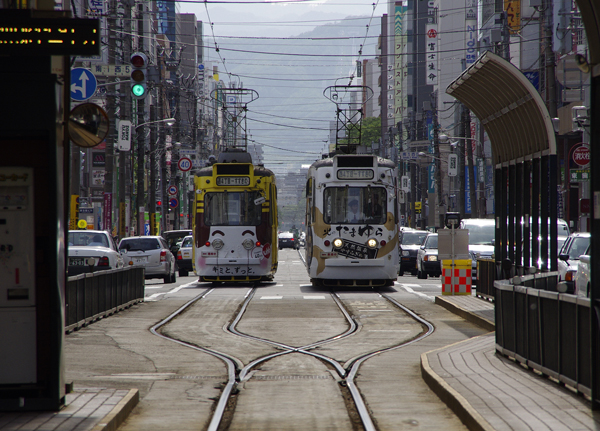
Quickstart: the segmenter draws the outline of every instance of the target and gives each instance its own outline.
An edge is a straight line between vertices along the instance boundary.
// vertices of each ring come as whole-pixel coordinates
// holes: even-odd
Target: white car
[[[579,261],[578,268],[575,279],[575,295],[583,297],[589,297],[590,293],[591,281],[591,273],[590,269],[591,265],[590,246],[584,254],[579,256]]]
[[[177,264],[179,275],[181,277],[189,275],[189,272],[193,271],[193,248],[194,244],[192,235],[187,235],[189,236],[184,237],[181,243],[177,252]]]
[[[468,248],[472,261],[472,283],[476,285],[477,275],[477,259],[493,259],[495,250],[494,246],[495,242],[495,219],[482,219],[472,218],[470,219],[463,219],[460,224],[460,228],[469,230],[469,244]]]
[[[438,258],[438,233],[429,233],[417,253],[417,278],[422,279],[427,279],[428,276],[440,277],[442,271],[441,262]]]
[[[176,269],[177,267],[175,258],[171,252],[165,239],[160,236],[139,236],[133,237],[123,238],[119,244],[119,249],[123,255],[125,265],[144,267],[145,271],[144,275],[146,279],[157,278],[163,278],[164,283],[174,283],[176,280]]]
[[[575,279],[581,255],[585,254],[591,239],[591,233],[587,232],[577,232],[571,234],[566,240],[560,250],[558,264],[559,282],[563,281],[568,285],[567,293],[575,293]]]
[[[72,276],[80,274],[105,270],[122,268],[124,265],[124,260],[119,252],[115,242],[108,231],[92,230],[75,230],[68,233],[68,276]]]

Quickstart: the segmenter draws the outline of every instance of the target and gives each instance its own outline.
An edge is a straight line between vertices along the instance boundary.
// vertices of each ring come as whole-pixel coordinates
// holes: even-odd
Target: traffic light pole
[[[142,126],[136,131],[137,159],[137,170],[136,193],[137,226],[136,233],[138,235],[144,235],[144,214],[145,212],[144,197],[144,130]],[[139,99],[137,103],[138,124],[144,124],[144,118],[145,104],[143,99]]]

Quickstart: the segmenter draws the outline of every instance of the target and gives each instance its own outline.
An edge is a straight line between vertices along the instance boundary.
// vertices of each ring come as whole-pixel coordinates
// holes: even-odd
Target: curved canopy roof
[[[507,162],[536,154],[556,154],[556,143],[552,122],[546,107],[538,92],[528,79],[514,65],[489,51],[480,56],[477,61],[456,78],[445,91],[460,101],[466,106],[479,118],[491,140],[492,152],[495,164]]]

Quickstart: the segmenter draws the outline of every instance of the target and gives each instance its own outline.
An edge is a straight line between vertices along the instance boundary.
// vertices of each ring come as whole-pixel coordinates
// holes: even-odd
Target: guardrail
[[[495,297],[496,351],[557,380],[588,396],[591,396],[592,379],[591,366],[591,347],[593,342],[600,346],[600,340],[591,340],[590,307],[590,299],[556,292],[558,272],[547,273],[515,277],[510,280],[499,280],[494,283]],[[600,374],[595,373],[595,379],[600,379]],[[600,382],[596,382],[595,387],[599,387]]]
[[[493,301],[495,296],[494,282],[497,278],[497,265],[495,261],[490,259],[477,259],[477,276],[476,295],[485,299]]]
[[[66,285],[65,300],[65,331],[69,333],[105,316],[113,314],[136,303],[144,301],[144,268],[128,268],[101,271],[68,277]]]

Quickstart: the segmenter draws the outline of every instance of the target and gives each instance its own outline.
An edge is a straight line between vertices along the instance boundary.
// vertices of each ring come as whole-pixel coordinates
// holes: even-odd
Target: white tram
[[[336,155],[311,164],[306,187],[307,203],[306,221],[307,231],[306,258],[308,272],[314,286],[391,286],[397,277],[399,267],[398,244],[398,208],[396,199],[397,181],[397,169],[392,161],[371,155]]]

